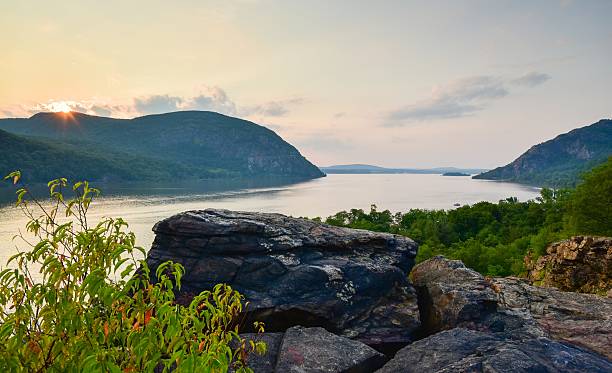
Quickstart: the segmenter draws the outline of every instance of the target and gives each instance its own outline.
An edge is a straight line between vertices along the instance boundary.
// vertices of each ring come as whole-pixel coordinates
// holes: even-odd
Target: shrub
[[[17,204],[30,219],[25,228],[35,240],[19,235],[30,248],[11,257],[6,267],[0,273],[0,368],[10,371],[94,371],[127,372],[162,370],[225,372],[231,367],[240,372],[251,371],[245,365],[248,354],[254,351],[265,353],[265,345],[262,341],[248,343],[239,337],[237,318],[243,307],[243,297],[229,286],[221,284],[196,296],[188,307],[175,303],[174,288],[180,288],[183,268],[179,263],[166,262],[156,270],[157,283],[151,283],[149,270],[144,260],[145,250],[136,246],[134,233],[125,232],[129,224],[119,218],[105,218],[93,225],[87,218],[92,201],[100,192],[84,181],[69,186],[66,178],[49,181],[50,205],[36,200],[27,188],[17,190]],[[19,171],[6,176],[16,185],[21,177]],[[256,322],[256,328],[263,332],[263,326]],[[66,189],[73,195],[69,198],[65,197]]]

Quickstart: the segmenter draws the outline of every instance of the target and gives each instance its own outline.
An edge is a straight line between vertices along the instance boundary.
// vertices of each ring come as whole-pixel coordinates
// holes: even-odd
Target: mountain
[[[470,169],[450,167],[445,167],[426,169],[402,168],[386,168],[378,166],[363,164],[349,164],[345,165],[336,165],[319,168],[327,174],[443,174],[449,172],[458,172],[472,174],[480,173],[486,170],[482,169]]]
[[[198,111],[184,111],[164,114],[144,116],[132,119],[120,119],[92,116],[80,113],[39,113],[29,118],[0,119],[0,129],[15,134],[10,138],[13,144],[21,140],[29,150],[39,146],[47,156],[57,151],[59,158],[52,156],[40,159],[31,159],[31,164],[40,169],[56,164],[57,159],[61,159],[83,178],[88,175],[90,180],[109,179],[129,180],[136,179],[163,179],[186,178],[190,179],[271,176],[276,176],[309,179],[323,176],[322,172],[300,154],[296,148],[286,142],[271,130],[248,121],[212,112]],[[2,164],[2,168],[16,169],[18,157],[3,147],[0,151],[0,156],[14,163]],[[36,171],[37,181],[44,176]],[[81,157],[76,160],[69,158],[77,155]],[[66,171],[52,176],[65,175]],[[28,157],[27,152],[20,157]],[[94,165],[94,170],[88,169]]]
[[[515,160],[509,164],[475,176],[473,178],[516,182],[539,186],[558,187],[574,186],[580,180],[580,174],[605,161],[612,153],[612,120],[604,119],[594,124],[579,128],[532,147]]]
[[[170,165],[162,162],[153,162],[148,159],[136,157],[128,154],[97,154],[93,152],[86,152],[74,147],[35,140],[16,135],[0,130],[0,177],[5,175],[14,170],[21,170],[28,181],[47,181],[61,176],[73,179],[104,180],[150,180],[160,177],[174,177],[178,174]]]

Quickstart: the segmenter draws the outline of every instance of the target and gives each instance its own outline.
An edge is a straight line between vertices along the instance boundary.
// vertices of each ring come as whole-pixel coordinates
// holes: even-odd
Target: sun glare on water
[[[49,104],[48,105],[49,110],[53,112],[59,113],[60,112],[65,113],[69,113],[71,112],[71,108],[69,104],[65,102],[61,101],[59,102],[53,102]]]

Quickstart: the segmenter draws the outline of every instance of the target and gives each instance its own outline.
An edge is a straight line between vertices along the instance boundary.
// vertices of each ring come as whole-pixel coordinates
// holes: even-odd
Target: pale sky
[[[27,117],[36,112],[66,107],[91,114],[128,118],[147,114],[190,109],[211,110],[248,119],[273,129],[316,164],[367,163],[393,167],[461,166],[490,168],[507,163],[534,144],[575,128],[612,116],[612,0],[421,1],[292,1],[288,0],[160,1],[21,0],[0,2],[0,117]]]

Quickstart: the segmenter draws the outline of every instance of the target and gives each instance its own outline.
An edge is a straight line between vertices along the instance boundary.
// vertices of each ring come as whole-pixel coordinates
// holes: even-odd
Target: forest
[[[373,204],[368,212],[360,209],[339,212],[327,218],[323,222],[333,225],[406,235],[420,244],[417,262],[422,261],[436,255],[462,260],[466,265],[485,275],[497,276],[518,275],[524,272],[524,259],[528,254],[534,259],[545,253],[547,244],[576,235],[591,235],[612,236],[612,156],[605,163],[582,175],[582,181],[575,189],[542,189],[538,199],[522,202],[511,196],[496,203],[484,202],[463,206],[450,210],[434,210],[412,209],[406,212],[393,213],[388,210],[381,211]]]

